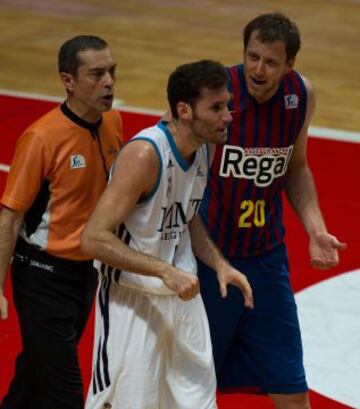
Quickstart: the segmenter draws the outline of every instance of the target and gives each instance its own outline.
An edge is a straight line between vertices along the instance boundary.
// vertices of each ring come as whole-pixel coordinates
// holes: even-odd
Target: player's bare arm
[[[308,128],[315,110],[316,100],[315,91],[311,83],[303,77],[307,90],[308,99],[307,104],[307,111],[305,121],[294,147],[287,173],[286,186],[285,188],[288,200],[300,219],[310,238],[310,260],[312,265],[317,268],[323,269],[335,266],[339,263],[338,251],[346,248],[346,243],[340,243],[336,237],[328,233],[319,205],[316,189],[312,173],[309,167],[306,154],[308,134]]]
[[[3,207],[0,212],[0,315],[2,319],[6,319],[8,316],[7,300],[4,294],[4,290],[6,275],[9,266],[10,260],[14,250],[15,245],[24,215],[22,212],[14,211],[6,207]]]
[[[253,299],[251,287],[245,275],[231,266],[227,260],[223,256],[208,234],[199,216],[197,214],[190,223],[189,226],[191,236],[192,248],[195,255],[203,262],[216,271],[219,283],[220,291],[223,298],[227,297],[227,285],[231,284],[239,288],[243,295],[244,296],[245,306],[253,308]]]
[[[99,201],[93,214],[85,228],[81,240],[81,245],[84,251],[90,256],[116,268],[131,271],[138,274],[158,277],[163,280],[164,284],[178,294],[180,298],[187,300],[193,298],[199,291],[198,279],[193,275],[182,271],[161,260],[131,249],[114,234],[117,227],[122,223],[135,207],[141,197],[145,197],[155,185],[160,165],[158,157],[152,145],[148,142],[142,140],[132,142],[126,145],[121,152],[116,162],[113,176],[108,186]]]

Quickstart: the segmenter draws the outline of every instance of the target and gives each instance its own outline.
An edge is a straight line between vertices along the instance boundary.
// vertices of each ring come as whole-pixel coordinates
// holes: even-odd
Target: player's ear
[[[60,78],[64,86],[67,91],[72,92],[74,88],[75,84],[75,78],[71,74],[63,72],[60,73]]]
[[[185,120],[191,120],[192,118],[192,109],[190,105],[184,102],[179,102],[177,105],[177,109],[179,118]]]

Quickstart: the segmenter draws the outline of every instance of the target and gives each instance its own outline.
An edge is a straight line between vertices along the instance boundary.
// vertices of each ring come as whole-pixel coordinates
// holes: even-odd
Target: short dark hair
[[[91,35],[79,35],[72,38],[63,43],[59,50],[58,59],[58,67],[59,73],[63,72],[68,73],[76,77],[78,70],[79,66],[83,63],[79,57],[78,53],[81,51],[92,50],[102,50],[108,47],[106,41],[99,37]]]
[[[245,26],[243,34],[244,44],[244,50],[246,50],[251,34],[256,31],[259,40],[264,43],[271,43],[278,40],[285,44],[287,59],[289,61],[295,58],[300,48],[301,44],[300,33],[297,26],[288,17],[281,13],[268,13],[260,15],[251,21]]]
[[[178,119],[177,106],[178,102],[183,102],[187,103],[193,108],[194,108],[203,88],[216,89],[226,86],[227,80],[227,75],[225,67],[221,63],[211,60],[201,60],[196,62],[184,64],[176,68],[169,77],[167,88],[167,95],[172,115],[176,119]]]

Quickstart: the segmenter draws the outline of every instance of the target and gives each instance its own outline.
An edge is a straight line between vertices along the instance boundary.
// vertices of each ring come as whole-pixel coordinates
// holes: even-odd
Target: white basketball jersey
[[[129,143],[135,140],[145,140],[152,144],[159,157],[160,165],[157,181],[152,191],[142,202],[138,203],[130,215],[117,230],[118,237],[133,249],[164,260],[180,269],[190,273],[197,274],[197,266],[192,250],[188,224],[198,212],[207,180],[209,164],[209,155],[208,146],[204,145],[195,152],[192,165],[185,161],[178,150],[165,122],[159,122],[156,126],[142,130]],[[174,294],[163,283],[161,279],[132,273],[124,270],[120,271],[105,265],[101,265],[101,272],[108,275],[113,281],[133,287],[160,294]]]

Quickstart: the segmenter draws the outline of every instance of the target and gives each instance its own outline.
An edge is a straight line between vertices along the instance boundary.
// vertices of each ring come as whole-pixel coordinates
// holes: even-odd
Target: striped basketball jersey
[[[248,94],[243,71],[243,64],[228,68],[228,87],[231,97],[229,108],[233,113],[233,121],[229,127],[227,141],[224,145],[217,146],[215,156],[209,173],[208,182],[200,212],[203,220],[212,238],[227,257],[245,257],[260,254],[273,248],[283,241],[285,232],[283,224],[282,205],[282,192],[285,182],[285,175],[294,145],[305,120],[307,97],[305,85],[299,74],[294,69],[284,76],[275,95],[268,101],[261,104]]]
[[[64,103],[45,114],[25,131],[18,140],[1,203],[10,208],[24,213],[24,220],[19,235],[30,244],[55,256],[72,260],[85,260],[89,258],[80,248],[80,238],[82,231],[107,183],[107,175],[113,161],[122,143],[122,122],[118,111],[113,110],[102,114],[102,119],[95,124],[88,123],[76,115]]]
[[[192,250],[188,224],[198,212],[206,184],[209,165],[209,157],[208,148],[205,144],[195,152],[193,160],[191,164],[185,161],[178,150],[165,122],[159,122],[156,126],[145,129],[133,137],[129,143],[138,140],[144,140],[152,144],[158,156],[160,164],[157,181],[153,189],[147,197],[136,205],[132,212],[118,228],[117,235],[122,240],[132,249],[163,260],[186,272],[197,274],[196,262]],[[140,275],[125,271],[120,271],[102,264],[100,268],[102,273],[111,277],[113,281],[159,294],[173,294],[163,283],[159,278]]]

